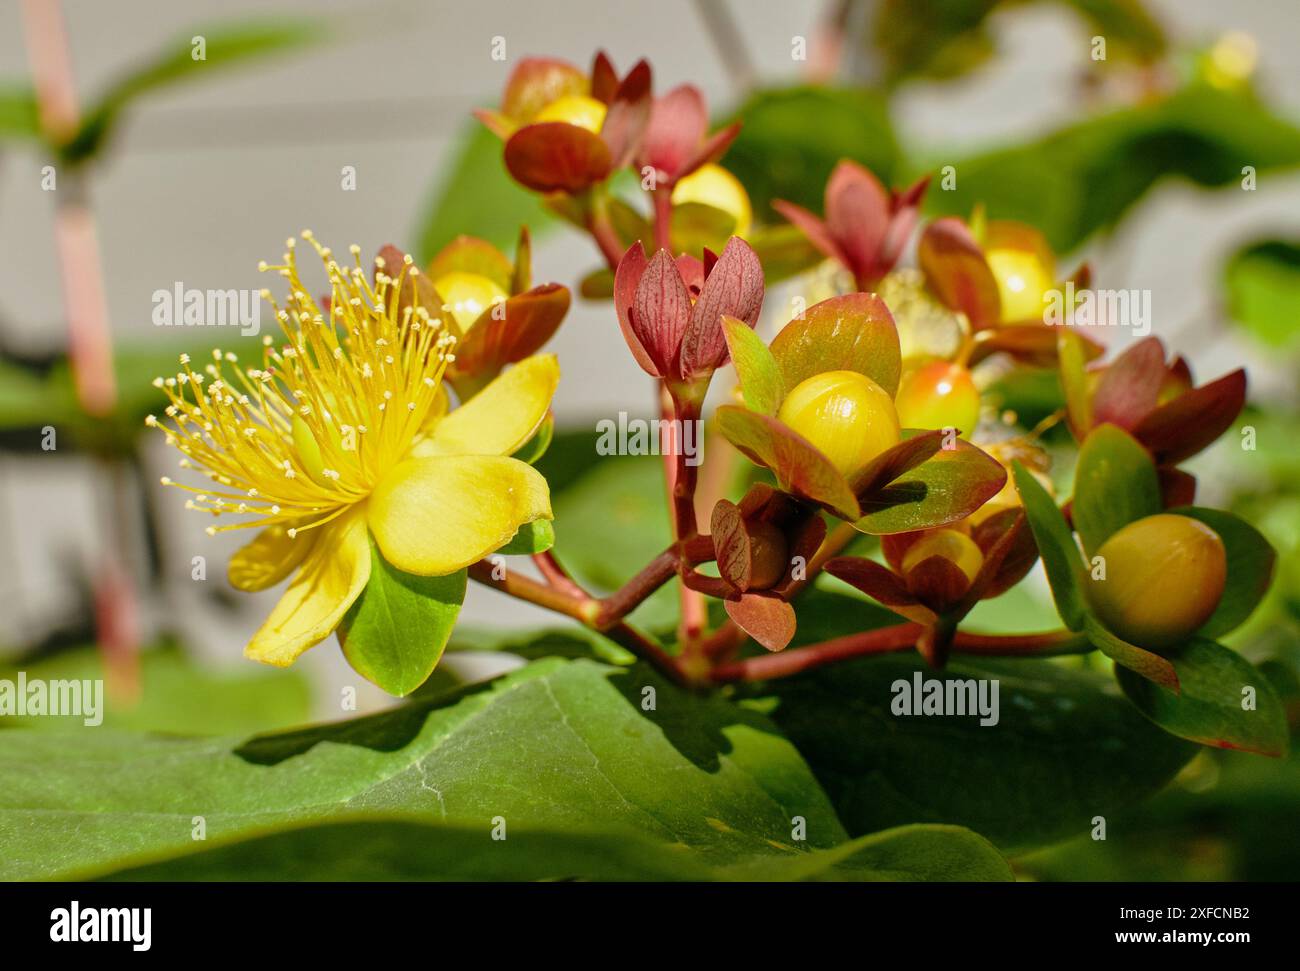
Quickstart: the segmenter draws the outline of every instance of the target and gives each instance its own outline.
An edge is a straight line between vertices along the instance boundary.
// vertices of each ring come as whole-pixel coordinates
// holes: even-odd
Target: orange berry
[[[963,366],[942,361],[935,361],[912,371],[903,378],[896,401],[898,416],[903,427],[921,429],[954,428],[967,437],[973,432],[978,422],[980,411],[980,396],[969,370]]]
[[[1226,584],[1226,554],[1221,538],[1204,523],[1186,516],[1163,513],[1147,517],[1124,526],[1103,543],[1095,554],[1104,561],[1105,579],[1090,579],[1086,591],[1091,607],[1107,628],[1128,642],[1147,648],[1167,647],[1181,643],[1207,622],[1219,604]]]

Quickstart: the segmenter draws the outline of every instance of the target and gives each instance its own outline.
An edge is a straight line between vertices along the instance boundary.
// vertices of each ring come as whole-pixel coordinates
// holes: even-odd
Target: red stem
[[[672,208],[671,196],[672,186],[656,189],[652,194],[654,217],[655,246],[672,254],[671,226]]]
[[[898,625],[846,636],[816,644],[788,650],[780,653],[748,658],[719,665],[712,670],[711,677],[716,682],[764,680],[785,677],[830,663],[864,655],[906,650],[913,646],[922,629],[919,624],[906,623]]]

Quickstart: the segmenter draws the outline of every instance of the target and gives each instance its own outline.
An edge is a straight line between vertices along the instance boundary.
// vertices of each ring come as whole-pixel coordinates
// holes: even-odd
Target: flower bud
[[[507,293],[495,281],[484,275],[459,270],[447,273],[434,281],[435,289],[445,302],[444,309],[450,312],[462,331],[467,331],[489,306],[507,298]]]
[[[956,529],[944,529],[933,530],[909,546],[902,560],[902,569],[905,576],[925,560],[937,556],[947,559],[960,569],[969,583],[973,583],[984,563],[983,553],[971,537]]]
[[[750,574],[749,588],[753,590],[768,589],[780,581],[789,565],[788,544],[783,531],[772,523],[764,521],[746,522],[746,529],[750,542]]]
[[[605,104],[591,97],[580,95],[569,95],[558,99],[545,106],[533,119],[533,123],[556,122],[568,123],[584,129],[594,134],[599,134],[604,122],[607,108]]]
[[[864,375],[854,371],[840,370],[821,373],[805,379],[789,392],[779,409],[778,419],[805,438],[825,455],[843,476],[849,476],[887,449],[898,443],[900,436],[899,420],[892,399],[879,385]]]
[[[1220,537],[1204,523],[1186,516],[1160,513],[1130,523],[1108,538],[1095,553],[1104,561],[1105,579],[1091,579],[1086,592],[1092,608],[1108,629],[1127,641],[1146,648],[1173,646],[1185,640],[1208,621],[1223,595],[1226,579],[1226,552]]]
[[[902,427],[921,429],[955,428],[968,437],[978,424],[980,409],[980,396],[968,369],[958,364],[936,361],[912,371],[903,378],[895,404]]]

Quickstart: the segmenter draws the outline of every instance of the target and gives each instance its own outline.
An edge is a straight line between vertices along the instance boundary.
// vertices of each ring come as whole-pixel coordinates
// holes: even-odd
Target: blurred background
[[[1300,651],[1300,459],[1296,380],[1300,358],[1300,15],[1293,0],[954,0],[563,2],[388,2],[0,0],[0,545],[0,667],[60,672],[109,670],[115,723],[174,731],[243,731],[340,716],[340,689],[356,685],[363,711],[389,701],[350,670],[331,639],[286,673],[258,670],[240,652],[277,595],[237,595],[224,581],[224,563],[241,536],[208,537],[179,494],[155,485],[174,463],[141,419],[161,407],[151,378],[174,369],[175,354],[234,344],[233,332],[153,326],[154,291],[274,287],[255,267],[280,255],[285,237],[308,227],[335,249],[357,242],[366,254],[391,241],[425,259],[461,231],[510,247],[523,221],[535,230],[534,278],[576,286],[601,260],[589,241],[560,226],[502,173],[499,143],[470,117],[472,108],[494,105],[517,58],[545,54],[586,66],[602,47],[621,70],[649,57],[658,93],[685,81],[701,86],[717,121],[740,117],[746,128],[723,162],[749,189],[756,222],[779,223],[769,200],[786,197],[820,211],[823,181],[839,157],[858,158],[891,185],[955,165],[956,189],[929,192],[928,212],[969,214],[973,205],[1039,226],[1068,268],[1088,259],[1098,287],[1151,290],[1155,335],[1188,357],[1199,379],[1247,366],[1257,451],[1243,454],[1236,433],[1193,463],[1204,503],[1234,507],[1265,529],[1283,554],[1278,588],[1236,646],[1277,661],[1283,679]],[[1300,770],[1264,776],[1227,756],[1203,755],[1149,813],[1151,831],[1179,843],[1164,853],[1158,837],[1109,861],[1058,850],[1022,864],[1034,876],[1254,877],[1299,872],[1293,809],[1300,801]],[[590,432],[598,418],[648,410],[648,381],[628,356],[609,304],[578,299],[554,342],[565,375],[555,404],[558,427]],[[533,608],[473,587],[462,614],[464,623],[517,628],[553,621]],[[1053,625],[1039,578],[975,620],[1011,630]],[[555,484],[560,536],[584,506],[610,499],[584,461]],[[577,569],[599,586],[617,583],[608,537],[572,547]],[[613,497],[630,522],[658,502],[655,459],[645,491]],[[787,301],[772,289],[763,328],[779,327]],[[492,58],[494,38],[504,39],[506,60]],[[67,69],[76,89],[48,81]],[[1043,383],[1006,391],[1031,398]],[[207,59],[190,56],[201,35]]]

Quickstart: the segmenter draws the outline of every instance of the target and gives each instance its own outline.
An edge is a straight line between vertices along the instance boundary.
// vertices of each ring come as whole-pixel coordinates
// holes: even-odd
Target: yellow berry
[[[434,281],[435,288],[444,301],[445,308],[450,312],[462,331],[468,330],[485,310],[494,304],[507,298],[508,294],[493,280],[483,275],[464,271],[451,271]]]
[[[844,476],[848,477],[900,440],[900,428],[897,413],[890,397],[878,384],[858,372],[842,370],[817,374],[801,382],[787,395],[778,412],[778,419],[806,439],[824,454]]]
[[[675,206],[687,203],[699,203],[722,211],[731,216],[734,222],[731,235],[744,236],[752,226],[752,208],[748,195],[739,180],[727,170],[717,164],[706,164],[677,182],[671,194],[671,201]]]
[[[901,426],[909,428],[928,429],[954,428],[967,437],[973,432],[978,422],[980,411],[980,396],[969,370],[961,365],[936,361],[912,371],[904,377],[895,401]]]
[[[925,560],[937,556],[947,559],[957,566],[966,577],[968,582],[973,582],[984,562],[983,554],[978,545],[966,534],[958,530],[945,528],[929,532],[911,545],[904,554],[902,565],[904,574],[909,573]]]
[[[1034,252],[1025,249],[1001,248],[986,252],[986,259],[996,281],[1001,303],[1001,317],[1004,322],[1042,321],[1045,307],[1044,295],[1057,286],[1049,269]]]
[[[534,119],[534,123],[553,122],[564,122],[584,129],[594,134],[598,134],[602,128],[607,110],[605,104],[591,97],[580,95],[569,95],[552,102],[542,109]]]
[[[1104,565],[1104,579],[1091,579],[1100,573],[1094,568],[1087,589],[1090,605],[1106,627],[1125,640],[1146,648],[1168,647],[1182,642],[1207,622],[1221,600],[1226,580],[1226,553],[1220,537],[1205,524],[1186,516],[1161,513],[1130,523],[1108,538],[1095,553]]]

